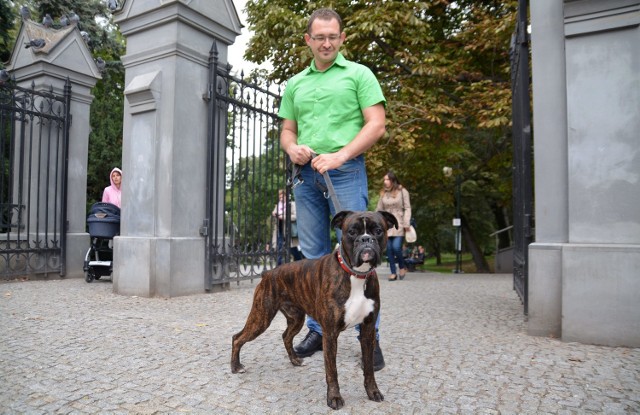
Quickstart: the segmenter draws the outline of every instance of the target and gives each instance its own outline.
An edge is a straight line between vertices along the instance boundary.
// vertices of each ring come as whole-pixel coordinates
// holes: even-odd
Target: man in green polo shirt
[[[340,16],[332,9],[319,9],[311,15],[304,38],[314,57],[311,65],[288,81],[282,100],[279,115],[283,120],[281,138],[281,146],[293,163],[303,166],[300,173],[305,183],[294,188],[296,205],[299,243],[303,254],[306,258],[317,258],[332,252],[330,217],[336,213],[332,202],[325,197],[326,186],[322,174],[328,171],[342,210],[364,211],[368,206],[368,185],[363,153],[376,143],[385,133],[385,99],[379,84],[370,69],[357,63],[346,60],[339,50],[346,37]],[[308,315],[307,322],[309,332],[303,341],[293,349],[299,357],[307,357],[322,349],[322,331],[320,325]],[[379,315],[376,324],[376,345],[374,359],[374,370],[381,370],[384,366],[384,359],[379,344]]]

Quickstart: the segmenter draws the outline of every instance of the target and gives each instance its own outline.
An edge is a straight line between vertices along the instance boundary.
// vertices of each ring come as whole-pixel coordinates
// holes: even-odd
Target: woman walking
[[[409,229],[411,217],[411,209],[409,192],[400,184],[395,174],[390,170],[384,177],[383,186],[377,206],[375,211],[386,211],[394,215],[398,222],[400,228],[390,228],[388,232],[387,253],[391,274],[388,281],[402,280],[406,274],[407,268],[404,261],[402,249],[402,244],[405,231]],[[396,274],[396,262],[398,265],[399,270]]]

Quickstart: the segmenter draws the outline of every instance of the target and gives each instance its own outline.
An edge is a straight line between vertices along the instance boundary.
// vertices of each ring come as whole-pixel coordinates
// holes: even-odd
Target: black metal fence
[[[71,82],[67,79],[62,96],[55,94],[52,87],[48,92],[37,91],[34,83],[29,90],[18,86],[11,80],[0,83],[0,277],[8,279],[39,274],[57,273],[61,275],[65,274],[66,224],[66,190],[70,117]]]
[[[206,270],[209,290],[215,285],[258,277],[264,270],[274,267],[280,257],[284,262],[289,260],[289,237],[279,247],[277,241],[277,223],[271,214],[278,199],[278,189],[286,190],[289,200],[289,192],[286,187],[287,173],[287,158],[280,148],[280,122],[277,114],[280,101],[280,86],[271,84],[260,84],[254,77],[234,76],[230,74],[230,67],[219,64],[217,49],[215,43],[210,53],[209,78],[209,89],[205,97],[209,102],[209,113],[207,191],[206,219],[201,231],[206,241]]]
[[[524,313],[528,314],[528,246],[533,240],[533,201],[532,178],[532,134],[531,127],[530,106],[529,45],[529,37],[527,31],[527,11],[528,1],[520,0],[518,7],[518,18],[511,45],[511,70],[512,92],[513,130],[513,205],[514,209],[513,228],[514,245],[513,258],[513,265],[514,287],[524,304]]]

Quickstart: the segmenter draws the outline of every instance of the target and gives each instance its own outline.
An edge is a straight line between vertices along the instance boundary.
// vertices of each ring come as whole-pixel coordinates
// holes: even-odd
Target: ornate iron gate
[[[0,83],[0,275],[5,279],[38,274],[58,273],[65,275],[66,227],[66,209],[68,149],[70,114],[71,83],[67,79],[62,96],[54,94],[53,88],[48,92],[36,91],[33,83],[30,90],[17,86],[13,80]]]
[[[256,278],[265,270],[275,266],[280,256],[285,262],[289,260],[289,238],[280,246],[275,245],[276,225],[271,214],[278,199],[278,189],[286,190],[289,201],[289,190],[286,185],[287,177],[287,158],[280,148],[280,123],[277,113],[280,101],[280,86],[270,84],[260,85],[254,77],[231,76],[229,66],[224,67],[219,64],[217,48],[215,43],[210,53],[209,72],[209,89],[205,98],[209,101],[207,196],[206,216],[202,231],[206,241],[206,258],[207,288],[233,281]],[[286,228],[290,230],[290,220],[286,220]]]
[[[526,0],[519,0],[518,9],[518,17],[511,44],[511,66],[513,129],[513,233],[514,241],[513,264],[514,287],[523,302],[525,315],[528,313],[528,246],[533,240],[532,154],[530,106],[530,99],[529,90],[530,86],[529,65],[529,39],[527,31],[527,8],[528,4]]]

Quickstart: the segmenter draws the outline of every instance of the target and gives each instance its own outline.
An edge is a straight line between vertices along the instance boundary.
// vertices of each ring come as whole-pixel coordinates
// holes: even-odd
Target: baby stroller
[[[87,220],[91,244],[85,256],[84,264],[85,278],[86,282],[91,283],[94,279],[98,280],[103,276],[111,276],[113,269],[113,249],[110,245],[113,237],[119,234],[120,230],[120,208],[110,203],[98,202],[91,207]]]

